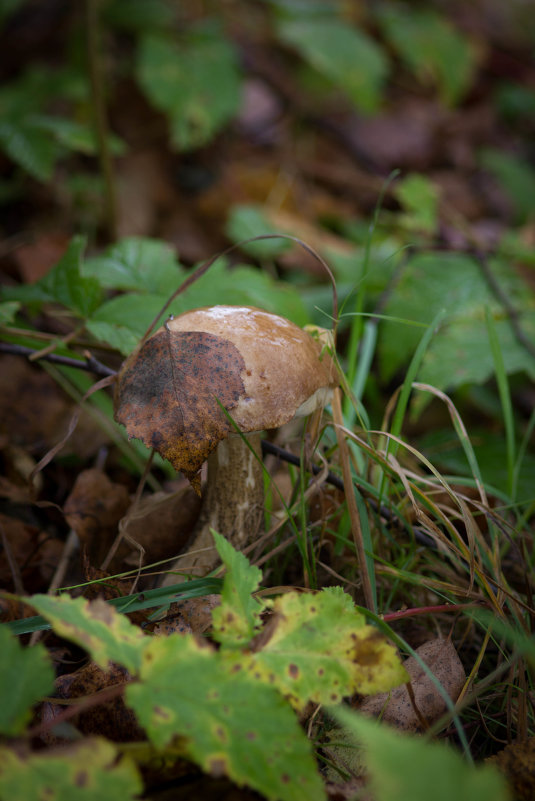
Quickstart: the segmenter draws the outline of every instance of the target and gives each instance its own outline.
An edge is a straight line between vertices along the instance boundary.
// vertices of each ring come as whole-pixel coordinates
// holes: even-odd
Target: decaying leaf
[[[129,509],[128,513],[121,521],[121,531],[144,550],[145,565],[163,560],[177,554],[187,545],[198,517],[201,503],[199,495],[186,483],[173,493],[160,491],[143,497]],[[124,555],[124,561],[128,564],[137,566],[139,562],[139,553],[129,544],[119,548],[118,556]],[[118,560],[111,562],[110,568],[119,567]]]
[[[535,796],[535,736],[523,742],[514,742],[486,761],[497,767],[506,778],[517,801],[531,801]]]
[[[69,720],[84,736],[101,735],[114,742],[127,742],[142,739],[143,734],[132,711],[125,706],[122,696],[118,696],[95,705],[86,710],[82,709],[79,714]],[[108,688],[123,685],[131,678],[126,669],[114,663],[105,671],[93,662],[89,662],[76,672],[62,675],[55,680],[55,699],[65,700],[74,705],[77,699],[83,699]],[[65,705],[56,701],[46,701],[43,705],[41,711],[42,722],[53,722],[65,709]],[[62,741],[55,737],[53,731],[43,734],[44,741],[50,745]]]
[[[221,440],[226,437],[231,427],[218,403],[230,411],[245,393],[240,374],[245,368],[243,359],[237,348],[230,342],[212,334],[195,331],[183,332],[171,331],[166,327],[145,342],[139,350],[126,360],[116,383],[115,408],[115,419],[126,427],[130,437],[138,438],[171,462],[175,468],[192,481],[196,479],[200,467]]]
[[[423,644],[415,651],[431,670],[451,699],[455,702],[466,679],[464,668],[454,647],[450,640],[436,639]],[[418,731],[422,729],[422,723],[411,702],[406,686],[402,685],[387,693],[380,693],[365,699],[359,707],[359,711],[367,715],[377,717],[397,728],[407,731]],[[416,658],[410,656],[404,663],[404,667],[409,675],[417,708],[427,727],[440,718],[447,710],[446,703],[435,684],[424,670]]]
[[[87,469],[79,474],[64,506],[64,512],[68,523],[76,532],[91,564],[100,565],[107,554],[117,534],[118,523],[130,505],[129,494],[125,486],[113,482],[99,469]]]

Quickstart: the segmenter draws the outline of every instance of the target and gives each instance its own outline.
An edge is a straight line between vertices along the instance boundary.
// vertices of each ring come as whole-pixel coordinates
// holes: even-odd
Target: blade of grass
[[[485,311],[485,317],[490,346],[493,357],[497,384],[501,402],[506,436],[506,456],[508,483],[508,491],[514,501],[515,499],[513,495],[515,487],[515,433],[514,418],[507,374],[502,350],[491,313],[488,306]]]
[[[335,422],[344,482],[346,502],[351,522],[351,527],[360,567],[363,591],[365,602],[371,611],[377,610],[376,596],[373,588],[375,583],[370,579],[374,572],[374,562],[370,547],[367,554],[364,540],[359,509],[356,498],[356,493],[352,478],[349,451],[343,432],[344,431],[341,398],[341,392],[338,388],[334,390],[332,402],[333,417]],[[364,518],[368,516],[364,507]],[[367,545],[371,546],[371,537]]]
[[[217,594],[221,592],[223,580],[218,578],[204,578],[184,583],[164,587],[118,598],[110,599],[108,603],[122,613],[130,613],[162,606],[167,604],[179,602],[209,594]],[[1,624],[7,626],[13,634],[20,635],[48,629],[50,625],[39,615]],[[31,598],[19,600],[26,600],[31,606]]]
[[[434,318],[422,337],[410,362],[401,390],[397,403],[390,431],[394,438],[399,438],[401,433],[405,415],[414,383],[422,362],[431,340],[446,314],[446,309],[441,309]],[[391,452],[395,455],[399,446],[389,438],[386,444],[386,455]],[[379,496],[383,498],[386,482],[386,476],[382,472],[381,477]]]

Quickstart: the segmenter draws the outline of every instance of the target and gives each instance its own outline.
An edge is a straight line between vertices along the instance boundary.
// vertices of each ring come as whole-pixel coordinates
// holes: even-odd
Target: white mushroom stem
[[[164,578],[162,585],[166,586],[182,581],[184,575],[204,576],[216,567],[220,560],[214,545],[211,528],[225,536],[236,549],[240,550],[257,539],[263,527],[264,515],[264,489],[262,464],[251,449],[260,457],[261,451],[261,432],[252,432],[247,435],[247,442],[239,435],[233,434],[221,442],[208,459],[207,481],[203,491],[201,512],[193,534],[187,545],[187,552],[180,556],[173,565],[170,572]],[[178,570],[182,575],[176,575]]]

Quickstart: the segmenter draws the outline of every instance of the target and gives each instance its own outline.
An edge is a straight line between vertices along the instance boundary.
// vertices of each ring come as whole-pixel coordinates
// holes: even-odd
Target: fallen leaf
[[[507,746],[501,751],[486,761],[499,769],[505,776],[517,801],[531,801],[535,796],[535,736],[523,742],[514,742]]]
[[[415,651],[431,670],[453,701],[457,699],[466,679],[464,668],[454,647],[450,640],[437,639],[426,642]],[[382,693],[366,698],[359,706],[359,711],[364,714],[377,717],[397,728],[407,731],[420,731],[422,726],[417,714],[413,707],[406,686],[402,685],[395,688],[389,693]],[[416,658],[410,657],[402,664],[410,677],[416,704],[422,718],[428,726],[437,720],[447,711],[446,702],[436,686]]]
[[[77,534],[91,565],[100,565],[107,554],[118,532],[118,524],[130,505],[130,498],[126,487],[112,482],[100,469],[88,469],[79,474],[64,506],[65,517],[69,525]]]
[[[121,522],[121,531],[145,550],[144,564],[148,564],[170,558],[181,552],[188,543],[199,514],[201,502],[199,496],[189,485],[185,485],[175,492],[171,493],[161,491],[141,498],[139,502],[131,507]],[[128,544],[128,555],[123,559],[127,564],[137,566],[139,562],[139,553],[133,550],[132,544]]]
[[[122,695],[81,712],[71,720],[79,731],[86,736],[98,734],[116,742],[129,742],[143,737],[143,733],[137,723],[134,713],[125,706]],[[83,699],[108,688],[126,684],[131,677],[126,669],[113,663],[105,671],[93,662],[89,663],[73,673],[62,675],[55,681],[55,698],[75,703],[77,699]],[[44,702],[41,712],[41,722],[49,722],[57,718],[65,710],[65,705],[57,702]],[[59,739],[55,734],[49,732],[42,737],[47,744],[55,744]]]

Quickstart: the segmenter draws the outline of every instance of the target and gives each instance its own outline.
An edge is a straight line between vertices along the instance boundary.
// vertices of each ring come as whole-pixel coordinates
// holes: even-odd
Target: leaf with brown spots
[[[266,636],[258,639],[259,649],[256,653],[241,655],[236,663],[251,676],[274,685],[288,698],[295,708],[302,709],[309,700],[323,704],[337,704],[344,697],[358,692],[364,694],[390,689],[408,680],[396,650],[376,628],[365,623],[365,619],[356,609],[350,597],[340,588],[330,588],[315,594],[288,593],[276,599],[273,607],[274,615],[265,632]]]
[[[148,447],[153,448],[198,487],[198,471],[209,455],[228,434],[231,426],[220,406],[231,411],[245,394],[241,373],[245,366],[241,354],[232,343],[220,337],[204,332],[178,332],[163,328],[143,344],[141,348],[127,359],[118,375],[115,394],[115,419],[126,427],[129,436],[139,439]]]
[[[193,635],[172,634],[168,637],[153,637],[144,652],[139,681],[128,684],[125,701],[132,707],[154,746],[160,750],[178,738],[186,755],[205,771],[217,776],[225,775],[240,786],[247,785],[272,801],[326,801],[323,786],[314,761],[312,747],[292,710],[276,689],[256,681],[241,670],[230,674],[225,668],[221,652],[198,642]]]
[[[0,748],[0,782],[3,799],[8,798],[12,801],[36,801],[41,798],[50,801],[78,801],[94,799],[101,801],[111,801],[117,799],[128,801],[138,798],[142,788],[141,780],[133,761],[126,754],[121,754],[113,745],[102,738],[94,737],[56,749],[51,749],[28,756],[21,748],[21,755],[6,747]]]

